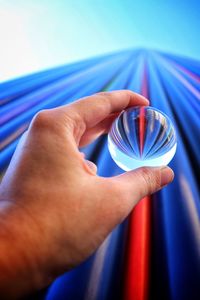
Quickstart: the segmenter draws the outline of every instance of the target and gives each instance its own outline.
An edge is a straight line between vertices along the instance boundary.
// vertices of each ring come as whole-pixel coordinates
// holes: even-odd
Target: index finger
[[[73,113],[77,113],[85,124],[87,129],[93,127],[100,122],[110,115],[110,114],[115,112],[119,112],[128,107],[133,106],[145,106],[149,104],[149,101],[143,96],[133,92],[129,90],[118,90],[116,91],[108,92],[104,92],[98,93],[93,95],[79,100],[69,105],[61,107],[60,108],[64,112],[66,109],[66,113],[72,112],[72,117],[73,119]]]

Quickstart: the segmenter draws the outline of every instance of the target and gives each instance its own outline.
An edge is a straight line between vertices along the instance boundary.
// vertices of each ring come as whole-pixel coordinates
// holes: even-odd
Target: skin
[[[107,133],[115,117],[124,109],[131,106],[140,106],[149,104],[148,100],[139,95],[127,90],[96,94],[59,108],[39,112],[32,121],[28,130],[22,137],[0,186],[0,289],[1,299],[16,299],[46,286],[58,276],[76,266],[93,253],[115,226],[123,221],[140,199],[160,189],[173,180],[173,172],[169,167],[153,168],[142,168],[109,178],[100,177],[96,174],[97,168],[93,163],[85,160],[84,155],[79,152],[78,147],[87,145],[102,134]]]

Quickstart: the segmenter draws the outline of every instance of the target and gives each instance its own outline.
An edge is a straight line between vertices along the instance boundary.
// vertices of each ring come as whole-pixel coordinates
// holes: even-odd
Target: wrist
[[[28,212],[27,209],[24,208],[15,203],[1,200],[0,203],[0,294],[5,298],[16,298],[36,290],[40,289],[49,283],[48,275],[45,275],[43,263],[43,252],[41,240],[41,232],[37,223]]]

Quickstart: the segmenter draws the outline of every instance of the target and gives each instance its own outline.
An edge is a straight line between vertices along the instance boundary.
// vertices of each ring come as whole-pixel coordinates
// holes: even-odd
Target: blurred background
[[[100,300],[121,299],[130,300],[163,299],[194,300],[200,298],[200,200],[199,196],[200,162],[200,46],[199,39],[200,17],[200,1],[152,1],[105,0],[61,1],[18,0],[0,1],[0,172],[2,177],[8,165],[21,135],[27,128],[34,114],[43,108],[50,108],[72,102],[81,97],[100,91],[120,89],[129,89],[142,94],[150,99],[151,105],[166,113],[172,120],[176,129],[178,142],[177,152],[170,166],[175,170],[175,180],[170,186],[150,197],[144,198],[134,209],[130,216],[110,234],[94,255],[78,267],[60,277],[45,290],[33,295],[33,299],[69,299]],[[83,150],[87,158],[98,164],[98,175],[111,176],[122,173],[111,158],[107,148],[107,137],[103,136]]]

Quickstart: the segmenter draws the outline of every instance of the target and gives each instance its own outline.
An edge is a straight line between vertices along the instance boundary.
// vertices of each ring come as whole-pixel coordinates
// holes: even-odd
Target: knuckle
[[[106,111],[111,109],[111,101],[113,98],[113,96],[111,92],[100,92],[94,95],[98,96],[100,101],[98,103],[99,110],[101,110],[101,111],[105,109]]]
[[[34,129],[41,129],[46,128],[50,126],[52,122],[51,121],[51,112],[48,110],[41,110],[43,111],[39,111],[34,117],[31,123],[31,127]]]
[[[102,98],[102,102],[109,102],[110,100],[110,98],[111,100],[113,96],[111,92],[98,92],[100,93],[96,93],[95,96],[99,96],[97,97]]]
[[[75,139],[79,140],[82,135],[85,131],[86,129],[86,125],[83,119],[77,111],[76,113],[76,109],[72,109],[68,108],[70,109],[65,113],[63,120],[64,118],[65,127],[69,129],[73,134],[75,138]]]
[[[161,179],[160,172],[158,169],[158,171],[154,173],[154,189],[157,190],[161,187]]]
[[[105,98],[110,96],[110,93],[108,92],[99,92],[94,95],[98,96],[105,97]]]
[[[144,183],[143,186],[144,191],[145,189],[145,194],[150,194],[152,189],[151,175],[148,169],[144,167],[141,170],[141,177]]]
[[[144,184],[145,194],[150,195],[148,194],[152,194],[152,193],[160,188],[160,183],[161,185],[160,179],[160,175],[159,171],[154,171],[146,167],[142,167],[144,168],[141,168],[141,176],[144,182]]]
[[[83,119],[80,115],[76,110],[76,109],[72,110],[69,110],[66,114],[66,121],[69,123],[73,124],[77,126],[77,125],[82,127],[84,123]]]

